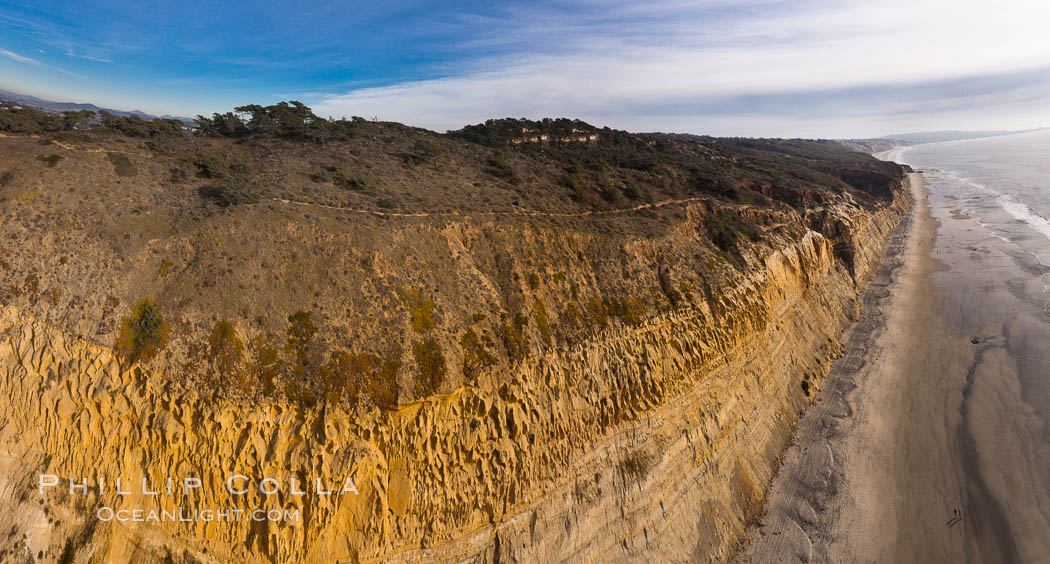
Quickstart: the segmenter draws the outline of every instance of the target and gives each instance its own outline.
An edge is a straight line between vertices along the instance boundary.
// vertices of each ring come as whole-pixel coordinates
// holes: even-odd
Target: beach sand
[[[928,195],[921,174],[910,175],[914,204],[909,217],[889,242],[886,259],[864,294],[862,317],[847,335],[844,353],[822,385],[821,393],[802,419],[769,491],[765,513],[738,555],[739,562],[1050,562],[1050,522],[1046,515],[1050,477],[1050,428],[1044,422],[1050,412],[1050,321],[1041,301],[1042,290],[1029,282],[1042,266],[1030,255],[988,233],[969,217],[960,217],[953,195]]]

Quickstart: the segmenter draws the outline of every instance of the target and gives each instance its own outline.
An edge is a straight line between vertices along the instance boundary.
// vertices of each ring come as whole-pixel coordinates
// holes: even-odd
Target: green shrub
[[[753,222],[727,209],[718,209],[710,213],[705,221],[705,230],[713,243],[724,252],[730,253],[738,251],[738,242],[741,235],[754,242],[760,241],[763,237],[760,227]]]
[[[127,365],[152,359],[166,344],[169,328],[156,305],[152,300],[144,299],[135,306],[131,315],[123,319],[120,333],[115,348],[117,353]]]
[[[249,178],[242,175],[235,175],[223,179],[217,182],[201,187],[198,192],[202,197],[212,200],[220,206],[226,207],[244,204],[254,204],[260,201],[260,196],[250,184]]]
[[[435,144],[419,139],[411,146],[410,151],[400,155],[406,164],[412,166],[424,163],[432,159],[441,153],[440,148]]]
[[[433,337],[413,344],[413,352],[417,365],[415,388],[416,396],[420,398],[432,395],[438,391],[445,380],[446,372],[446,365],[444,356],[438,343]]]
[[[215,151],[200,151],[192,157],[188,159],[188,163],[195,169],[197,177],[207,179],[219,179],[227,177],[232,173],[231,164],[228,158],[225,154]]]
[[[459,341],[463,351],[463,373],[466,378],[471,381],[475,380],[480,373],[487,368],[497,364],[497,359],[487,350],[486,345],[491,346],[492,343],[488,336],[479,337],[473,329],[468,329],[464,334]]]
[[[638,185],[635,182],[628,180],[623,187],[623,194],[628,198],[632,200],[651,200],[651,195],[647,189]]]
[[[178,184],[187,181],[190,177],[192,173],[187,163],[179,163],[169,169],[169,182]]]
[[[174,119],[144,119],[137,115],[118,116],[102,109],[99,113],[100,127],[131,137],[146,137],[150,138],[166,136],[181,136],[183,124],[179,121]]]
[[[349,396],[349,403],[354,406],[358,402],[363,374],[371,371],[378,362],[377,358],[371,355],[363,354],[351,354],[342,350],[332,354],[330,360],[320,367],[321,381],[325,391],[325,398],[330,404],[337,405],[345,394]]]
[[[574,202],[582,204],[589,205],[595,203],[581,176],[574,173],[570,173],[565,175],[560,182],[571,190],[570,196]]]
[[[624,324],[630,326],[638,326],[644,321],[645,311],[645,307],[641,300],[634,298],[629,299],[615,298],[603,300],[603,305],[608,313],[618,318]]]
[[[362,177],[353,175],[345,163],[339,163],[325,167],[311,174],[311,179],[319,183],[331,183],[338,187],[348,190],[364,190],[368,188],[369,184],[367,180]]]
[[[690,302],[693,300],[692,285],[684,281],[680,281],[679,285],[679,289],[682,295],[686,301]]]
[[[812,375],[810,373],[806,373],[803,378],[801,382],[801,387],[806,397],[809,397],[811,393],[811,384],[810,379]]]
[[[302,387],[297,383],[293,381],[287,381],[284,385],[284,393],[286,398],[290,401],[306,408],[312,408],[316,403],[316,399],[313,393],[308,389]]]
[[[128,156],[122,153],[114,152],[108,152],[107,155],[108,160],[112,163],[116,174],[121,177],[133,177],[136,173],[136,168]]]
[[[257,337],[254,343],[254,348],[256,352],[256,356],[252,367],[252,371],[256,379],[262,386],[262,393],[268,397],[272,397],[276,391],[276,381],[279,365],[278,366],[279,354],[277,349],[269,346],[263,341],[262,337]]]
[[[543,302],[538,298],[533,301],[533,318],[536,323],[544,342],[547,344],[551,344],[551,331],[548,323],[547,314]]]
[[[239,365],[243,357],[244,345],[237,335],[235,326],[228,320],[223,319],[218,321],[208,339],[208,359],[222,375],[227,375]]]
[[[523,360],[528,354],[530,346],[528,334],[524,331],[529,320],[520,312],[515,315],[514,320],[509,323],[505,313],[500,325],[497,329],[497,333],[504,345],[507,354],[511,361],[516,361]]]
[[[51,154],[53,155],[46,156],[40,155],[36,159],[44,163],[49,167],[55,167],[59,161],[63,160],[63,156],[56,154]]]
[[[609,313],[607,309],[605,301],[596,296],[590,298],[586,304],[586,310],[587,318],[590,322],[591,326],[601,329],[607,327]]]
[[[585,316],[576,305],[573,301],[569,301],[561,317],[575,329],[579,329],[585,327]]]
[[[333,405],[339,404],[345,396],[351,408],[361,404],[390,408],[396,406],[398,396],[397,375],[400,365],[400,361],[383,360],[371,353],[350,353],[342,351],[332,354],[329,360],[319,370],[326,400]]]
[[[423,334],[434,327],[433,312],[436,306],[435,302],[428,298],[424,298],[420,290],[406,287],[398,288],[398,295],[402,302],[410,310],[412,328],[416,333]]]
[[[300,310],[288,316],[289,326],[287,330],[287,349],[295,355],[297,363],[302,364],[306,358],[318,329],[313,321],[311,312]]]
[[[510,162],[508,152],[503,151],[490,158],[486,162],[486,172],[511,184],[516,185],[521,181]]]

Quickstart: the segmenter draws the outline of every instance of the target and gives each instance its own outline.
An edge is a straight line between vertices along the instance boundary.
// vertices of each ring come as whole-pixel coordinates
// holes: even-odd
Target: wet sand
[[[1050,477],[1050,369],[1050,318],[1044,310],[1041,276],[1049,271],[1020,246],[997,238],[959,210],[955,194],[928,194],[920,174],[910,176],[915,206],[890,243],[886,258],[864,295],[862,317],[845,338],[844,354],[824,381],[819,396],[799,423],[794,440],[769,491],[766,512],[737,559],[742,562],[1050,562],[1050,522],[1046,515]]]

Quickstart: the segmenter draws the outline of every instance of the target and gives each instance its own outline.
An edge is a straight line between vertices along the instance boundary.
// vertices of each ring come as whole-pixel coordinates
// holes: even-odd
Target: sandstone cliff
[[[695,196],[666,202],[667,215],[642,218],[593,215],[517,217],[361,218],[343,233],[321,230],[302,220],[280,224],[297,241],[325,239],[335,258],[318,260],[334,270],[368,259],[363,281],[347,290],[376,296],[363,305],[341,302],[339,293],[316,293],[317,308],[346,309],[340,326],[374,340],[408,341],[431,334],[451,367],[465,366],[470,349],[455,347],[466,327],[496,335],[501,312],[527,311],[532,344],[520,359],[501,352],[474,375],[455,367],[436,391],[405,396],[388,408],[340,403],[307,404],[290,398],[215,394],[202,379],[175,377],[194,352],[189,344],[176,342],[170,355],[129,367],[108,346],[114,328],[103,330],[48,301],[45,291],[27,289],[0,303],[0,523],[9,558],[57,560],[65,554],[84,562],[196,561],[209,562],[471,562],[724,561],[733,553],[748,521],[758,517],[767,485],[795,422],[838,352],[839,333],[856,317],[858,288],[880,258],[883,243],[909,204],[899,176],[886,181],[883,199],[861,205],[847,192],[797,210],[726,204]],[[115,245],[86,244],[80,226],[58,235],[26,225],[16,232],[38,247],[80,249],[102,274],[75,281],[44,268],[38,286],[81,289],[86,304],[108,294],[133,295],[156,269],[112,265]],[[154,510],[278,510],[302,516],[292,521],[125,522],[99,519],[99,508]],[[412,287],[412,272],[434,272],[439,325],[435,330],[399,313],[395,288]],[[728,254],[711,247],[709,224],[725,208],[763,227],[761,241]],[[187,263],[201,260],[198,239],[143,225],[153,235],[139,255],[122,255],[126,265],[182,255]],[[574,312],[577,295],[614,295],[607,308],[639,296],[638,315],[623,313],[624,322]],[[204,326],[223,299],[203,292],[199,302],[184,307],[176,327]],[[139,486],[145,477],[153,486],[199,476],[201,488],[152,495]],[[230,495],[224,480],[242,474],[255,482],[245,495]],[[337,490],[351,477],[357,493],[317,495],[314,484]],[[31,264],[32,253],[11,250],[8,270]],[[274,477],[281,491],[266,496],[256,488],[261,477]],[[217,241],[237,239],[237,229],[204,228]],[[40,474],[59,476],[62,486],[36,491]],[[68,479],[88,482],[87,492],[69,492]],[[343,214],[335,207],[308,209],[311,214]],[[118,476],[131,494],[122,495],[112,486]],[[664,226],[637,234],[644,221]],[[399,348],[394,361],[412,357]],[[566,230],[565,221],[585,222]]]

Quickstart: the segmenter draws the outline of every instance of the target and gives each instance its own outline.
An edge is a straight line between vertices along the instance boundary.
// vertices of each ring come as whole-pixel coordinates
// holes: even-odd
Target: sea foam
[[[1007,212],[1016,219],[1024,223],[1050,240],[1050,221],[1034,212],[1026,205],[1015,200],[1007,195],[1000,195],[997,199],[997,203]]]

